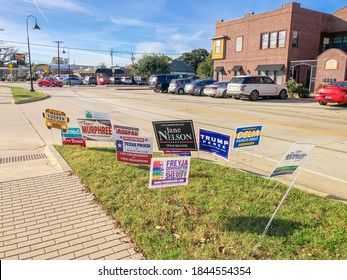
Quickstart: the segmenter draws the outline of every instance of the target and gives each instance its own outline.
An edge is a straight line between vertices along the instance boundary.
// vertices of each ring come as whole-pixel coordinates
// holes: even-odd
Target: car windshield
[[[225,85],[229,82],[216,82],[211,85],[215,86],[218,85],[216,86]]]

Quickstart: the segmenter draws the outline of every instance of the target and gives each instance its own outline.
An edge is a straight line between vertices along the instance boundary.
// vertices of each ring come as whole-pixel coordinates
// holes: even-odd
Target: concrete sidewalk
[[[136,246],[116,223],[114,219],[108,215],[95,200],[94,196],[88,192],[79,179],[52,146],[46,144],[28,120],[18,105],[13,104],[11,89],[0,86],[0,126],[2,131],[0,139],[0,259],[39,259],[43,260],[54,259],[68,260],[73,259],[110,259],[114,260],[125,259],[144,259]]]

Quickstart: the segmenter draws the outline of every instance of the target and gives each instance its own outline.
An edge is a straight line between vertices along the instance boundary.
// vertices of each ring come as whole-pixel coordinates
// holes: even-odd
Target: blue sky
[[[32,62],[37,63],[50,63],[53,56],[58,56],[57,44],[53,41],[62,41],[60,52],[63,46],[69,47],[70,61],[77,64],[88,65],[97,65],[101,63],[111,66],[111,59],[110,50],[113,49],[113,65],[124,66],[131,63],[131,53],[135,53],[135,59],[141,58],[144,53],[163,53],[175,58],[181,54],[198,48],[211,49],[211,43],[210,38],[215,35],[215,22],[220,19],[229,20],[242,17],[249,12],[260,13],[275,9],[280,9],[283,4],[292,1],[274,0],[221,0],[217,1],[205,0],[130,0],[126,1],[112,0],[97,1],[83,0],[1,0],[0,11],[0,30],[0,45],[15,46],[22,54],[27,52],[26,20],[28,15],[32,15],[36,17],[41,30],[31,30],[36,21],[30,16],[28,22]],[[347,0],[301,0],[301,7],[328,13],[332,13],[347,5]],[[67,58],[66,54],[59,55]]]

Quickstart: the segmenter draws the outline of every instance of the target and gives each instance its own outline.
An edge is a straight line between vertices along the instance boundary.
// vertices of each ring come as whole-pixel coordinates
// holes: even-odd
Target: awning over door
[[[267,65],[257,65],[256,69],[254,70],[259,71],[279,71],[283,69],[284,65],[285,64],[269,64]]]
[[[222,66],[216,66],[215,70],[213,71],[219,72],[223,71],[224,67]]]
[[[232,67],[231,71],[240,71],[242,68],[242,66],[240,65],[236,65]]]

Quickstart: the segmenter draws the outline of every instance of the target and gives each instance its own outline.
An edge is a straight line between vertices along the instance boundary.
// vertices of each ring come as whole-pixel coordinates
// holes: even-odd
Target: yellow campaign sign
[[[12,70],[13,68],[13,67],[12,63],[9,63],[8,66],[9,70]]]
[[[68,129],[68,125],[69,119],[64,112],[52,109],[46,109],[44,113],[43,112],[43,116],[46,120],[45,123],[48,129],[55,128],[60,129],[64,132],[66,132]]]

